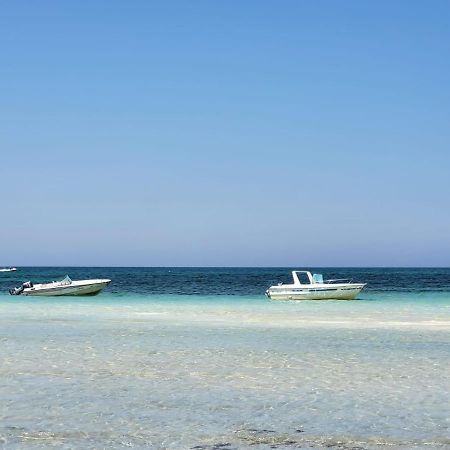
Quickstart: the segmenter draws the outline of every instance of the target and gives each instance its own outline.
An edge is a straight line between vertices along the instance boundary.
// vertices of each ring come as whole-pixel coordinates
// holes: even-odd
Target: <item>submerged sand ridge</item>
[[[448,326],[450,309],[443,302],[435,306],[399,304],[395,307],[367,302],[340,311],[337,305],[275,305],[262,299],[221,299],[209,299],[147,299],[53,302],[1,302],[0,307],[0,361],[0,435],[5,448],[110,448],[127,446],[141,448],[174,449],[365,448],[447,448],[449,441],[450,332]]]

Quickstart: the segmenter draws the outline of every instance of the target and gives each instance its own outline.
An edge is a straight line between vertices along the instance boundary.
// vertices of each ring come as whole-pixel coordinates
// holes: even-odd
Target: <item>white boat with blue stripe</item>
[[[280,283],[267,289],[266,294],[271,300],[353,300],[359,294],[366,284],[364,283],[355,283],[350,279],[334,279],[324,280],[322,274],[312,274],[308,271],[292,271],[293,280],[293,284],[286,284]]]

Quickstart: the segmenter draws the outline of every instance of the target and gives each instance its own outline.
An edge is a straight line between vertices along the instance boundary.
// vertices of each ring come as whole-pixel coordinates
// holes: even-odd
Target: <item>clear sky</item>
[[[450,266],[450,2],[446,1],[160,1],[52,1],[16,1],[0,3],[0,156],[1,204],[0,265],[289,266]]]

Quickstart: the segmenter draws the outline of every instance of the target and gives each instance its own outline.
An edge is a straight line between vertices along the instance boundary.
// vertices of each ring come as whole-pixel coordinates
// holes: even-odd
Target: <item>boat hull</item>
[[[85,285],[72,285],[53,287],[49,286],[40,288],[42,287],[37,287],[25,289],[22,295],[33,296],[91,296],[99,294],[109,283],[109,279],[108,281],[104,281]]]
[[[273,300],[354,300],[364,287],[366,284],[353,284],[351,285],[344,285],[342,286],[332,285],[321,287],[313,286],[309,286],[295,288],[279,286],[275,286],[270,288],[266,291],[266,295]]]

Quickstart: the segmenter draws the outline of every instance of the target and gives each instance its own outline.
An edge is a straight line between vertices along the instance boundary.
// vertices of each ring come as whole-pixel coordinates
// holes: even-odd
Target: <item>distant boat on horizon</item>
[[[4,268],[0,268],[0,272],[12,272],[18,270],[14,267],[8,267]]]

